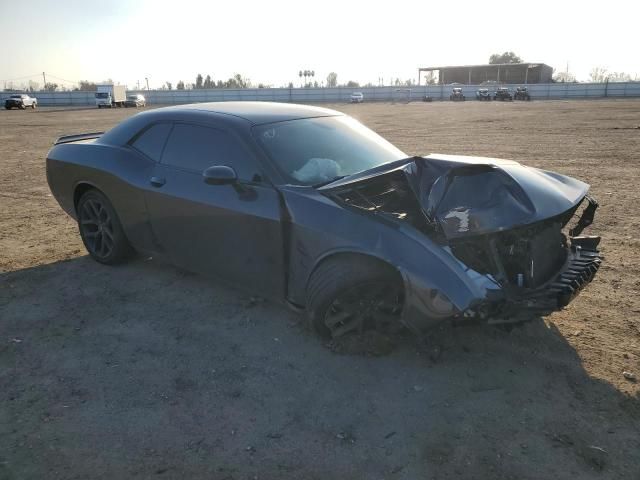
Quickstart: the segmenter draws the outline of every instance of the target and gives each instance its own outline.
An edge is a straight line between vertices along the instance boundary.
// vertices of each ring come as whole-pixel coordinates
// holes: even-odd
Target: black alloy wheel
[[[96,190],[88,190],[79,200],[77,206],[77,214],[80,233],[84,244],[88,252],[96,261],[106,264],[117,264],[128,258],[132,251],[131,247],[125,235],[116,213],[106,196]]]
[[[327,330],[331,338],[337,338],[349,333],[361,334],[365,331],[370,330],[387,333],[397,333],[402,327],[400,320],[403,304],[401,290],[385,282],[373,282],[358,285],[340,294],[335,298],[326,311],[324,318],[324,326]]]
[[[113,251],[114,247],[113,226],[112,219],[105,207],[97,200],[93,199],[89,199],[83,203],[80,213],[80,226],[87,248],[92,256],[100,258],[108,258]]]

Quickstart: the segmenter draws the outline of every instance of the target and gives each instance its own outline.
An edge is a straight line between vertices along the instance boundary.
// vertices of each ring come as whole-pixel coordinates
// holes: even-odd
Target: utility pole
[[[149,86],[148,77],[145,77],[146,85],[147,87],[147,91],[149,91]]]
[[[44,71],[42,72],[44,84],[43,89],[46,89],[46,85],[47,85],[45,73]]]

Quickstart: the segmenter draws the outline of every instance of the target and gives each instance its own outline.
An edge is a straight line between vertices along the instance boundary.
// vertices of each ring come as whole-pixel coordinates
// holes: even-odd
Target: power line
[[[42,75],[42,73],[37,73],[35,74],[18,77],[11,78],[7,79],[0,79],[0,82],[10,82],[37,78],[39,79]],[[51,78],[71,84],[79,84],[81,81],[65,79],[61,77],[48,73],[46,75]]]
[[[8,82],[26,79],[30,79],[35,77],[39,77],[41,75],[40,73],[36,73],[36,74],[8,79],[0,79],[0,82]]]
[[[76,84],[77,84],[81,81],[74,80],[71,80],[65,79],[49,73],[48,76],[55,79],[69,83]]]

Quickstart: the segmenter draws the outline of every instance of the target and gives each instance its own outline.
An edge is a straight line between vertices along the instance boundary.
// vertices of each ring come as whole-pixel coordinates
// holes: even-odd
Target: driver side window
[[[226,165],[234,168],[240,180],[252,181],[259,172],[255,166],[253,160],[238,139],[223,131],[205,126],[178,123],[174,125],[164,150],[161,163],[183,169],[201,173],[207,168],[216,165]]]

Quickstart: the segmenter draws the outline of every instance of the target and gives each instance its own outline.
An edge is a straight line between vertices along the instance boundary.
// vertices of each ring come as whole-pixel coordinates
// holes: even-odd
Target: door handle
[[[155,187],[162,187],[166,182],[165,178],[163,178],[154,176],[150,178],[150,184]]]

